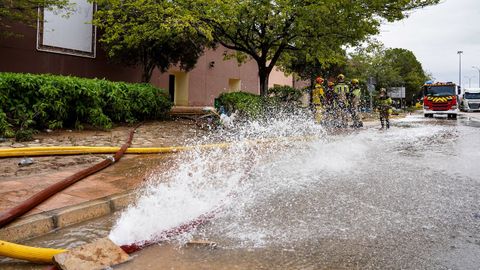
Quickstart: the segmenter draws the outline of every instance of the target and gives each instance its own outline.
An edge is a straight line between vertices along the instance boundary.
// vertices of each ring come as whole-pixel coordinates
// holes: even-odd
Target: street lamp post
[[[461,56],[463,52],[464,51],[457,51],[457,53],[459,56],[459,80],[460,92],[462,87],[461,76]]]
[[[469,88],[471,88],[471,79],[474,77],[472,76],[464,76],[464,78],[468,79],[469,83]]]
[[[477,70],[479,73],[479,83],[478,87],[480,88],[480,68],[476,66],[472,66],[472,68]]]

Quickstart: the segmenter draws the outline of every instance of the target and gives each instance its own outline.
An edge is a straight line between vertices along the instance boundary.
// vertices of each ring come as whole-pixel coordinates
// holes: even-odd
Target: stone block
[[[125,208],[134,201],[135,197],[135,193],[133,191],[129,193],[120,194],[109,196],[110,202],[110,204],[112,212],[120,210]]]
[[[25,217],[17,220],[12,223],[4,228],[0,229],[0,239],[11,242],[17,242],[26,239],[39,236],[47,233],[51,231],[55,228],[52,216],[41,214],[37,214]]]
[[[103,269],[128,261],[130,257],[123,250],[107,238],[102,238],[96,241],[73,249],[67,252],[55,255],[53,259],[58,268],[64,270],[98,270]]]
[[[104,216],[110,213],[110,204],[108,200],[101,199],[84,203],[74,206],[68,207],[64,209],[55,210],[56,216],[55,214],[56,227],[61,228],[95,218],[99,217]]]

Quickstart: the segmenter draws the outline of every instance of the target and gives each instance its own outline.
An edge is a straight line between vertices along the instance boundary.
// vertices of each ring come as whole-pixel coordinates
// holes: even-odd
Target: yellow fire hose
[[[65,155],[94,154],[110,154],[114,153],[120,149],[120,147],[102,147],[80,146],[61,146],[57,147],[34,147],[18,148],[0,149],[0,158],[22,157],[29,156],[42,156]],[[149,154],[172,153],[191,150],[196,148],[203,149],[226,148],[234,144],[227,142],[225,143],[208,144],[196,146],[177,146],[169,147],[129,148],[126,150],[126,154]],[[299,140],[306,140],[316,138],[313,136],[301,136],[297,137],[285,137],[265,139],[247,141],[247,143],[253,144],[260,143],[266,143],[280,140],[278,139]]]
[[[12,157],[35,156],[69,155],[88,154],[113,154],[121,148],[119,147],[99,147],[77,146],[73,147],[67,146],[62,146],[58,147],[32,147],[8,149],[0,149],[0,158]],[[141,148],[128,148],[126,151],[127,154],[148,154],[171,153],[195,149],[195,146],[180,146],[176,147],[163,147]],[[224,148],[229,146],[229,143],[221,143],[217,144],[212,144],[199,146],[200,149],[219,148]]]
[[[32,247],[11,243],[0,240],[0,256],[4,256],[17,259],[31,261],[29,262],[44,263],[52,263],[52,259],[54,255],[65,252],[68,250],[60,249],[42,248]]]

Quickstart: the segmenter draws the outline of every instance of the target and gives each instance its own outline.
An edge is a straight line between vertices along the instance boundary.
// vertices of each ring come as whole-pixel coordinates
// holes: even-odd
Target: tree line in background
[[[422,85],[432,77],[424,71],[421,64],[412,52],[406,49],[398,48],[386,48],[379,42],[375,40],[371,40],[362,46],[358,46],[353,50],[347,53],[345,50],[337,54],[334,61],[327,63],[323,63],[317,60],[313,61],[308,61],[304,52],[299,53],[295,60],[284,64],[284,70],[288,72],[294,72],[302,79],[310,81],[312,87],[317,76],[321,76],[333,81],[338,74],[346,74],[349,79],[358,79],[365,89],[369,81],[373,81],[377,92],[380,88],[399,87],[405,87],[406,91],[405,99],[407,103],[411,103],[420,90]]]
[[[371,51],[355,51],[349,60],[345,60],[345,48],[359,45],[373,35],[378,34],[381,23],[385,21],[391,22],[405,18],[412,10],[439,3],[440,0],[276,0],[101,0],[92,1],[97,3],[98,7],[93,23],[101,29],[100,42],[112,60],[131,65],[139,65],[143,67],[142,81],[148,82],[155,67],[164,72],[173,65],[178,65],[182,69],[188,71],[194,67],[198,59],[206,48],[213,48],[220,44],[231,50],[225,57],[233,57],[240,63],[249,59],[255,61],[258,67],[260,95],[267,95],[269,76],[274,67],[278,66],[298,73],[304,77],[312,78],[312,72],[319,69],[323,72],[343,69],[358,77],[375,76],[380,85],[404,84],[408,88],[423,77],[417,73],[408,71],[413,54],[400,49]],[[8,21],[18,21],[31,24],[35,7],[44,3],[54,8],[67,8],[68,0],[20,0],[14,1],[0,0],[0,25],[2,33],[8,33]],[[388,61],[402,62],[403,64],[387,64]]]

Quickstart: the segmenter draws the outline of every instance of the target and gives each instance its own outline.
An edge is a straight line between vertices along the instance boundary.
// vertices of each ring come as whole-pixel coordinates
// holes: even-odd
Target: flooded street
[[[372,126],[354,133],[329,135],[317,130],[306,130],[305,134],[317,133],[322,139],[283,142],[279,145],[245,146],[228,150],[189,154],[187,162],[174,171],[154,176],[143,190],[137,203],[117,217],[112,217],[31,241],[27,244],[54,247],[68,247],[108,234],[117,245],[156,238],[155,233],[193,218],[220,205],[222,210],[206,225],[165,245],[151,247],[134,255],[134,260],[114,268],[121,269],[480,269],[480,123],[461,118],[456,121],[441,119],[426,119],[419,115],[413,115],[406,118],[393,121],[393,128],[384,132]],[[295,131],[291,134],[284,128],[267,131],[257,126],[255,135],[251,127],[241,138],[257,137],[261,132],[283,136],[304,135]],[[206,239],[217,243],[217,249],[205,247],[185,247],[178,245],[192,239]]]

